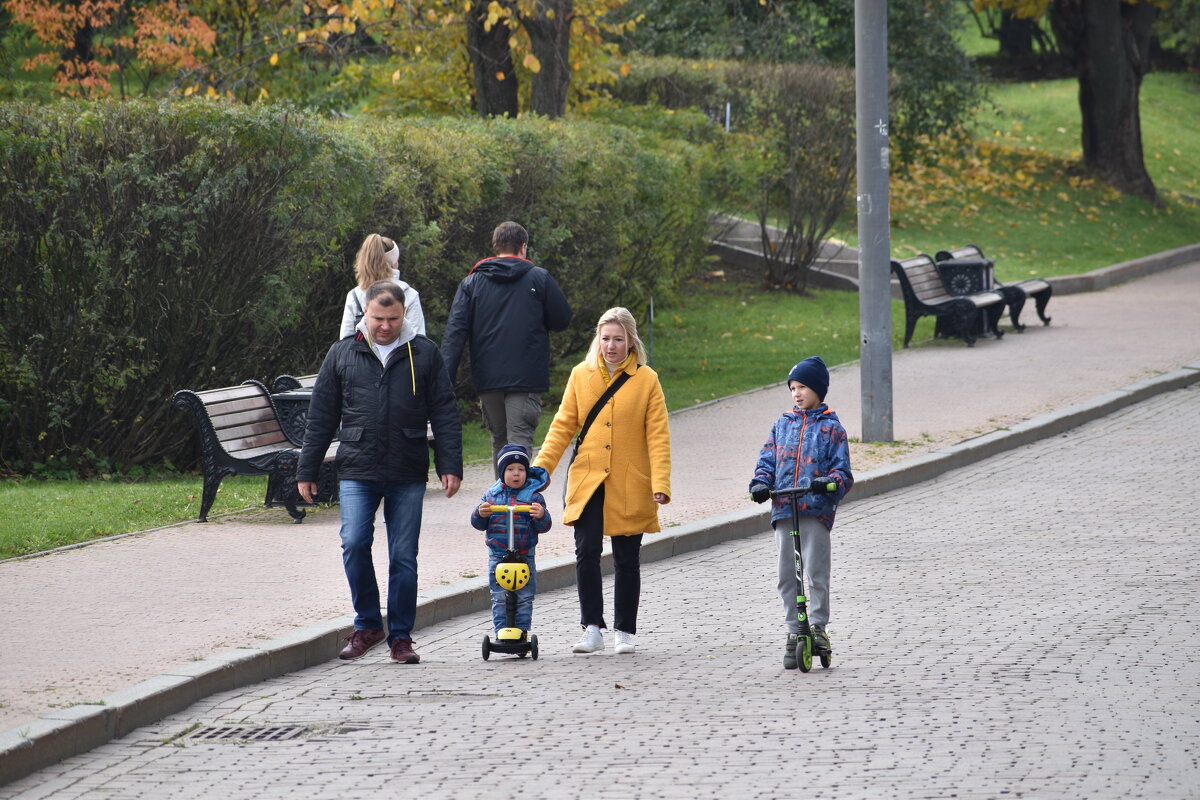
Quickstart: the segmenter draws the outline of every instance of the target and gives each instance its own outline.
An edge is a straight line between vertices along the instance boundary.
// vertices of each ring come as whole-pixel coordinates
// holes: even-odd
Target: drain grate
[[[283,741],[293,739],[303,734],[308,730],[305,726],[209,726],[200,728],[191,734],[187,738],[191,740],[210,741],[236,741],[240,742],[255,741],[259,742],[268,741]]]

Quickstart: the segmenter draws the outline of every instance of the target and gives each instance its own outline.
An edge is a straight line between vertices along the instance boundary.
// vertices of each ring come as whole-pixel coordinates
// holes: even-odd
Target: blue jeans
[[[384,626],[380,608],[380,597],[372,559],[372,549],[376,511],[382,501],[388,542],[389,568],[387,608],[389,645],[396,639],[410,639],[416,610],[418,542],[426,483],[383,483],[342,479],[339,485],[343,561],[356,614],[354,624],[356,629],[382,630]]]
[[[536,580],[535,547],[530,547],[524,558],[530,569],[530,577],[528,583],[517,592],[517,605],[513,627],[528,632],[531,627],[533,603],[536,593]],[[497,583],[495,576],[495,567],[505,555],[506,549],[489,547],[489,562],[488,573],[492,602],[493,625],[496,631],[509,626],[507,620],[506,606],[508,592]]]

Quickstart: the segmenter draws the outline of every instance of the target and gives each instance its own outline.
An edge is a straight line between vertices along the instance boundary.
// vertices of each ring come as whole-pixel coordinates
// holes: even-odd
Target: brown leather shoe
[[[420,659],[419,655],[413,650],[413,644],[411,639],[396,639],[391,644],[391,660],[397,663],[414,664],[419,663]]]
[[[386,634],[383,630],[363,629],[356,629],[347,640],[348,644],[339,654],[339,659],[350,660],[359,658],[366,654],[369,650],[382,642],[386,639]]]

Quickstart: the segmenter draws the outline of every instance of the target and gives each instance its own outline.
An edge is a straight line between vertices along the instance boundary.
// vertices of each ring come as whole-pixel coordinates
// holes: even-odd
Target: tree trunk
[[[1148,1],[1130,5],[1118,0],[1054,0],[1051,7],[1051,22],[1062,51],[1075,65],[1079,83],[1084,165],[1122,192],[1142,197],[1157,205],[1162,203],[1145,167],[1140,128],[1139,91],[1148,62],[1150,31],[1157,11]]]
[[[997,32],[1000,54],[1007,57],[1023,57],[1032,55],[1034,38],[1033,32],[1037,25],[1037,21],[1033,19],[1016,17],[1012,10],[1002,10],[1000,24]]]
[[[473,69],[477,109],[482,117],[501,116],[516,117],[519,111],[517,78],[514,72],[509,41],[511,33],[506,20],[500,19],[490,30],[485,30],[485,24],[488,14],[488,0],[474,0],[466,16],[468,50]]]
[[[571,18],[573,14],[573,0],[537,0],[537,10],[533,16],[522,16],[522,23],[530,38],[533,54],[540,63],[540,69],[534,76],[532,87],[531,110],[536,113],[555,118],[565,115],[571,70],[569,56]]]

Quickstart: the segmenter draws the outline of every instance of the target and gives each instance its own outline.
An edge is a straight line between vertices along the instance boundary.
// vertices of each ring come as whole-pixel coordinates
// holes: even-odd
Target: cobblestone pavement
[[[645,566],[639,653],[582,656],[568,653],[577,631],[574,589],[545,593],[534,606],[542,658],[479,657],[487,614],[456,618],[418,632],[421,666],[393,665],[380,648],[355,663],[336,661],[209,699],[123,738],[0,789],[3,800],[43,798],[371,798],[384,797],[659,798],[812,796],[830,798],[1195,798],[1200,784],[1200,613],[1195,604],[1200,558],[1195,493],[1200,477],[1200,385],[1149,400],[1070,432],[919,485],[844,505],[834,531],[833,668],[804,674],[780,668],[783,635],[768,532]],[[277,741],[246,738],[277,725]]]
[[[0,607],[6,610],[0,638],[15,645],[0,647],[0,733],[72,704],[96,702],[108,694],[192,661],[270,640],[316,622],[351,617],[339,552],[337,509],[322,509],[297,526],[279,509],[150,532],[38,558],[0,563]],[[1079,403],[1134,382],[1200,360],[1200,262],[1100,291],[1053,298],[1049,309],[1055,322],[967,348],[954,341],[894,354],[895,445],[851,444],[855,474]],[[674,499],[661,513],[665,528],[745,508],[746,485],[758,448],[772,421],[791,403],[781,383],[672,414]],[[420,588],[423,593],[479,575],[486,565],[477,533],[466,524],[470,507],[491,481],[486,466],[468,467],[461,493],[449,500],[431,488],[426,500],[420,559]],[[853,438],[862,435],[858,363],[834,368],[829,399]],[[547,494],[557,521],[539,546],[539,560],[572,553],[571,532],[558,522],[560,495]],[[54,621],[54,639],[65,647],[29,647],[46,639],[47,597],[60,612]],[[763,356],[785,373],[797,357],[781,345],[781,352]],[[376,566],[383,581],[386,564],[381,537],[376,546]],[[726,455],[722,469],[713,469],[713,454]]]

